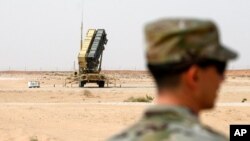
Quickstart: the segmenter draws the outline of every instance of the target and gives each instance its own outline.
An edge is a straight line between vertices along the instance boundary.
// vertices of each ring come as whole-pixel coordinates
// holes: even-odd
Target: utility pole
[[[76,71],[75,64],[75,60],[73,63],[73,71],[75,72]]]

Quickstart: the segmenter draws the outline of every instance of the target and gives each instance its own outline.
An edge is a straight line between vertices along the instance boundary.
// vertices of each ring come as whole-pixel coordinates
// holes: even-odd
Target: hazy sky
[[[222,43],[239,53],[240,57],[229,66],[230,69],[241,69],[250,68],[250,11],[249,13],[250,4],[249,0],[187,0],[82,0],[0,0],[0,70],[72,70],[74,61],[77,63],[77,57],[80,47],[80,37],[81,7],[83,7],[84,38],[88,28],[104,28],[107,33],[108,43],[104,51],[103,62],[103,69],[134,69],[138,70],[145,69],[144,51],[145,47],[143,30],[146,23],[162,18],[171,17],[193,17],[214,20],[220,28]]]

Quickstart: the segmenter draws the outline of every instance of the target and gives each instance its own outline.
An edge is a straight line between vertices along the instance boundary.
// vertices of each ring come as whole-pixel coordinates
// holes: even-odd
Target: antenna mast
[[[81,8],[82,12],[81,10],[81,36],[80,45],[80,49],[82,49],[82,45],[83,35],[83,2],[82,0]]]

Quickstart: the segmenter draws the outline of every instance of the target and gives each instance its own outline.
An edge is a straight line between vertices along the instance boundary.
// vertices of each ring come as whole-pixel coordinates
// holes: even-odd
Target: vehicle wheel
[[[84,84],[86,84],[82,81],[79,82],[79,87],[84,87]]]
[[[98,85],[99,85],[100,88],[103,88],[105,84],[105,81],[99,81]]]

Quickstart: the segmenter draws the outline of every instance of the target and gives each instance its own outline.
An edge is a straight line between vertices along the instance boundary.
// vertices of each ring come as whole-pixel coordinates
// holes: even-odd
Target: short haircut
[[[158,89],[165,88],[173,88],[178,86],[180,82],[180,78],[181,74],[187,70],[188,70],[191,65],[192,64],[176,64],[152,65],[148,64],[147,66],[149,70],[156,82],[157,86]]]
[[[156,65],[152,65],[148,64],[148,68],[156,82],[158,89],[167,88],[173,88],[177,87],[180,83],[180,78],[181,74],[188,70],[192,65],[196,65],[203,69],[209,67],[207,66],[212,66],[216,67],[218,74],[223,75],[225,71],[226,67],[226,62],[216,61],[218,60],[206,59],[200,59],[202,60],[191,62],[193,63],[181,63]]]

